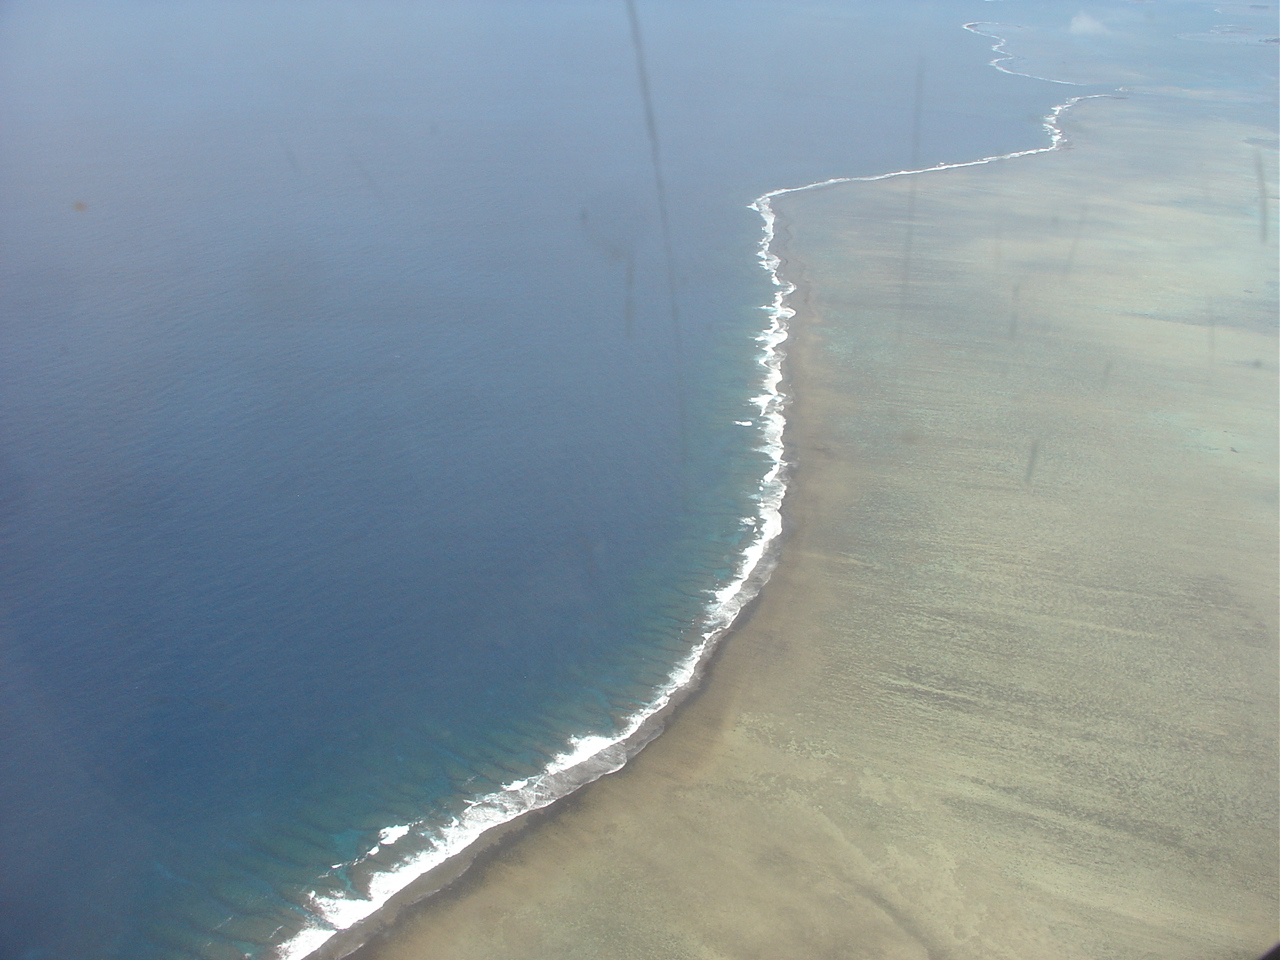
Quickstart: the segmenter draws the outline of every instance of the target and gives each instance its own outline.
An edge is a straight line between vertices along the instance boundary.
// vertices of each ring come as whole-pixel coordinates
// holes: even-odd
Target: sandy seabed
[[[1063,118],[1069,149],[1009,161],[787,195],[776,200],[787,276],[797,284],[788,443],[795,469],[782,562],[750,618],[723,646],[703,690],[631,765],[559,805],[360,953],[367,960],[698,960],[1255,958],[1278,939],[1277,600],[1277,315],[1274,128],[1256,127],[1224,105],[1152,96],[1082,102]]]

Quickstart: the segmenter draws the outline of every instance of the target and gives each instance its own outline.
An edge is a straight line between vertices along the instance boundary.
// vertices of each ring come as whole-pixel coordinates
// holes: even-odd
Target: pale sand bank
[[[363,954],[381,960],[526,960],[586,958],[973,958],[1254,958],[1277,938],[1277,450],[1276,223],[1262,243],[1253,139],[1276,135],[1168,100],[1085,102],[1064,123],[1074,149],[1001,163],[780,197],[790,272],[804,292],[790,367],[795,397],[789,439],[797,469],[783,559],[752,618],[726,645],[704,690],[632,765],[577,795]],[[915,189],[911,269],[904,279],[905,213]],[[1261,151],[1274,196],[1275,148]]]

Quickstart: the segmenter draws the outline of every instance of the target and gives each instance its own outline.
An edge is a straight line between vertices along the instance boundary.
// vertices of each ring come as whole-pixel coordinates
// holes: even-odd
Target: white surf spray
[[[1012,69],[1012,64],[1023,59],[1009,52],[1006,47],[1009,38],[988,31],[983,28],[999,28],[1005,30],[1023,29],[1013,25],[984,22],[971,22],[963,25],[964,29],[977,35],[996,41],[991,48],[998,56],[990,61],[988,65],[999,71],[1011,75],[1065,85],[1080,86],[1084,85],[1076,82],[1038,76]]]
[[[782,504],[786,489],[783,439],[785,395],[781,390],[783,351],[791,311],[780,294],[767,309],[771,320],[757,339],[761,348],[757,360],[762,370],[752,402],[759,412],[753,421],[737,422],[759,429],[759,451],[766,454],[766,466],[755,493],[756,513],[741,520],[754,534],[735,560],[734,571],[710,596],[692,637],[688,653],[678,661],[652,698],[623,722],[616,734],[574,737],[538,774],[503,784],[499,789],[470,799],[463,811],[443,826],[426,820],[382,829],[379,844],[352,863],[334,866],[345,871],[371,864],[369,859],[392,850],[405,836],[431,840],[429,847],[369,875],[368,889],[340,896],[313,896],[305,906],[313,922],[275,949],[280,960],[301,960],[323,947],[337,934],[369,918],[412,882],[465,852],[491,830],[544,807],[607,774],[616,771],[662,730],[655,718],[696,685],[708,658],[744,609],[758,593],[773,568],[772,547],[782,531]]]

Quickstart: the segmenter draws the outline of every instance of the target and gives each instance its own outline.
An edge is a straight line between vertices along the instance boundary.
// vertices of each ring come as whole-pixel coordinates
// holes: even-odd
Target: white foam
[[[408,825],[387,827],[380,831],[379,837],[380,845],[392,845],[409,833],[411,828]]]
[[[988,64],[1003,73],[1065,85],[1081,86],[1085,85],[1076,82],[1043,77],[1014,70],[1005,65],[1023,59],[1007,51],[1006,46],[1008,39],[997,34],[980,29],[984,27],[1001,27],[1007,29],[1017,29],[1009,25],[986,22],[973,22],[964,24],[964,29],[977,35],[997,41],[990,49],[999,55]]]
[[[771,203],[773,198],[795,192],[800,192],[843,183],[871,182],[938,171],[970,167],[1051,152],[1061,148],[1066,142],[1058,121],[1064,111],[1084,100],[1099,98],[1111,98],[1113,94],[1091,94],[1072,98],[1054,107],[1041,123],[1050,140],[1049,145],[967,161],[947,163],[943,162],[924,168],[909,169],[865,176],[832,178],[796,187],[781,188],[765,194],[748,206],[760,213],[765,222],[766,239],[762,242],[759,257],[774,279],[774,283],[782,288],[775,296],[774,305],[765,309],[785,313],[788,319],[795,313],[785,306],[785,299],[796,288],[776,276],[781,260],[770,251],[774,233],[775,216]]]
[[[778,196],[842,183],[868,182],[937,171],[975,166],[1053,151],[1065,143],[1058,121],[1063,111],[1088,97],[1075,97],[1053,108],[1043,123],[1050,145],[970,161],[857,177],[841,177],[770,191],[749,204],[765,222],[757,256],[776,289],[771,302],[761,307],[769,318],[766,328],[756,339],[761,348],[757,361],[762,369],[754,403],[760,414],[755,420],[734,423],[759,427],[759,450],[767,455],[767,466],[758,483],[756,515],[742,518],[744,526],[754,527],[755,535],[739,555],[732,577],[711,592],[698,632],[685,656],[677,662],[660,690],[612,736],[590,735],[573,738],[536,776],[510,781],[493,792],[473,798],[461,813],[442,827],[423,821],[383,828],[378,846],[346,867],[354,867],[411,834],[431,842],[428,848],[370,876],[368,896],[314,897],[308,905],[315,922],[275,949],[279,960],[301,960],[327,942],[333,935],[372,915],[409,883],[467,849],[492,829],[545,806],[606,774],[616,771],[658,731],[645,723],[694,682],[712,650],[759,591],[772,569],[771,549],[782,532],[782,507],[787,488],[784,446],[786,395],[781,387],[789,322],[796,314],[786,301],[797,287],[779,274],[783,263],[774,250],[776,215],[771,201]],[[1004,40],[1000,40],[993,49],[1001,52]],[[981,24],[966,24],[974,33]],[[1011,73],[994,60],[991,65]]]
[[[316,921],[276,949],[281,960],[300,960],[319,948],[333,936],[373,914],[413,880],[465,850],[493,828],[545,806],[604,775],[616,771],[656,733],[646,722],[669,705],[674,697],[692,684],[717,641],[726,634],[743,608],[756,596],[769,571],[769,549],[782,531],[781,508],[785,493],[783,443],[785,397],[780,388],[786,321],[795,314],[783,301],[793,287],[777,279],[776,262],[771,274],[782,289],[769,307],[770,325],[756,340],[761,344],[759,394],[751,400],[760,409],[759,419],[739,423],[760,428],[760,450],[768,454],[767,466],[758,484],[756,515],[742,518],[744,525],[754,527],[755,535],[740,554],[732,577],[712,591],[694,642],[653,698],[631,716],[614,736],[588,735],[570,739],[565,750],[553,756],[539,774],[502,785],[497,791],[471,799],[460,814],[440,829],[425,821],[384,828],[378,846],[346,867],[354,867],[411,833],[432,840],[429,848],[371,876],[368,896],[314,896],[306,906]],[[762,249],[766,253],[771,231]]]

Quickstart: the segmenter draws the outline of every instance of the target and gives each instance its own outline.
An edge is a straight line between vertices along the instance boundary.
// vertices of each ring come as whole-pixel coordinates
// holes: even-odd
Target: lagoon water
[[[762,226],[751,200],[777,188],[1044,147],[1043,117],[1065,98],[1062,86],[991,69],[991,40],[961,26],[992,17],[992,3],[639,2],[637,38],[624,2],[254,2],[230,0],[13,0],[0,10],[0,528],[0,860],[3,960],[302,956],[481,829],[616,766],[644,735],[634,725],[688,677],[692,656],[759,583],[781,491],[776,440],[785,397],[770,368],[786,345],[766,310],[774,292],[756,257]],[[1154,5],[1188,31],[1208,33],[1220,19],[1207,3]],[[1051,17],[1044,4],[1006,4],[998,12]]]

